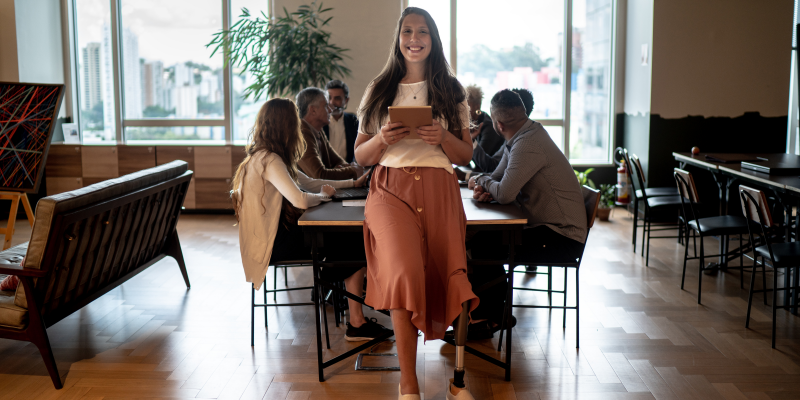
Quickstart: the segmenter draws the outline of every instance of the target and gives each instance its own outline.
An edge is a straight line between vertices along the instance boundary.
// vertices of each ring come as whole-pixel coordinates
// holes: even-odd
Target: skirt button
[[[418,207],[417,210],[418,212],[422,212],[423,210],[423,208],[422,207]]]
[[[421,177],[419,175],[415,175],[415,180],[420,180]]]

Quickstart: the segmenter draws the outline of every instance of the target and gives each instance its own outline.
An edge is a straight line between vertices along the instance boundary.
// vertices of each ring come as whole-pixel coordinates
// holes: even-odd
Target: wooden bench
[[[166,256],[171,256],[177,261],[188,289],[190,285],[177,234],[176,226],[192,174],[184,160],[173,162],[42,199],[37,204],[35,221],[29,242],[0,252],[0,280],[6,275],[16,275],[21,279],[16,291],[0,291],[0,338],[32,342],[39,349],[55,387],[59,390],[62,386],[47,334],[46,329],[118,286]],[[25,256],[24,268],[19,265]]]

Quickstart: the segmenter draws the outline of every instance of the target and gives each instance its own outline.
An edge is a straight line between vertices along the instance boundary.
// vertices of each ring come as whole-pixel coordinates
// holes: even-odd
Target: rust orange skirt
[[[425,334],[425,340],[440,339],[461,311],[461,303],[471,299],[471,310],[478,306],[478,299],[473,292],[466,273],[467,266],[465,244],[466,220],[456,176],[440,168],[391,168],[378,165],[373,173],[365,211],[364,234],[367,263],[367,294],[365,302],[376,309],[404,309],[412,312],[411,322]]]

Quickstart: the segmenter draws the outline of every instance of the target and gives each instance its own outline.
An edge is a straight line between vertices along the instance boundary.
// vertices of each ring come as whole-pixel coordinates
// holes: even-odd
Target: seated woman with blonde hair
[[[231,196],[239,224],[239,235],[241,255],[247,282],[252,282],[255,289],[259,289],[265,278],[269,265],[281,261],[310,259],[310,249],[304,245],[303,232],[296,223],[303,210],[331,200],[336,188],[364,186],[367,174],[356,180],[324,180],[310,178],[298,170],[297,164],[305,152],[306,144],[301,134],[299,113],[294,102],[288,99],[275,98],[266,102],[260,110],[248,144],[245,149],[247,156],[239,166],[233,179]],[[385,329],[373,319],[365,320],[360,304],[349,299],[349,319],[346,339],[351,341],[368,340],[381,334]],[[362,249],[360,253],[344,243],[363,243],[362,235],[358,233],[350,237],[340,234],[326,239],[327,256],[333,258],[366,259]],[[365,268],[332,268],[325,280],[344,280],[348,290],[357,296],[362,296]],[[336,255],[331,253],[339,249],[347,249],[348,254]]]

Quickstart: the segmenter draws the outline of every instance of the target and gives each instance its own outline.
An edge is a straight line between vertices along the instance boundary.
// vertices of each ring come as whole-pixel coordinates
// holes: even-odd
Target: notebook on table
[[[789,154],[776,154],[771,156],[768,158],[761,158],[757,161],[743,161],[740,168],[773,175],[789,175],[800,174],[800,156]]]

